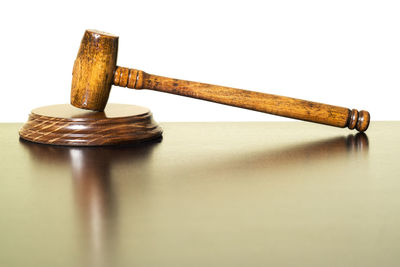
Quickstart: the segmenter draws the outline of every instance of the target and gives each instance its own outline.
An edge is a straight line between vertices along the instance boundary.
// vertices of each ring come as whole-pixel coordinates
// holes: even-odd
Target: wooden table
[[[41,145],[20,141],[17,133],[22,124],[0,124],[1,135],[0,224],[0,266],[231,266],[400,266],[400,122],[372,122],[366,136],[357,136],[347,130],[299,122],[248,122],[242,123],[162,123],[164,137],[162,141],[128,148],[73,148]]]

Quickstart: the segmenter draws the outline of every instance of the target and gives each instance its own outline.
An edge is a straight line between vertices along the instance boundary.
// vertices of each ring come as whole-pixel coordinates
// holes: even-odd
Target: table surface
[[[356,136],[348,130],[300,122],[244,122],[240,123],[161,123],[165,135],[162,141],[124,148],[101,147],[95,148],[72,148],[33,144],[19,140],[17,133],[22,124],[0,124],[1,135],[0,144],[0,266],[248,266],[400,266],[400,163],[398,158],[400,150],[400,122],[372,122],[366,136]]]

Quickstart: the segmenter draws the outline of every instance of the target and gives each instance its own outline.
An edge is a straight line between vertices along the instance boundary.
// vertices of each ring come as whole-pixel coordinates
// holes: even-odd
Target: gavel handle
[[[117,67],[114,76],[114,85],[136,89],[147,89],[200,99],[232,106],[258,111],[275,115],[307,121],[344,128],[355,129],[361,132],[366,131],[369,125],[370,116],[368,111],[352,109],[298,99],[270,94],[214,85],[202,83],[175,79],[149,74],[139,70],[121,67]]]

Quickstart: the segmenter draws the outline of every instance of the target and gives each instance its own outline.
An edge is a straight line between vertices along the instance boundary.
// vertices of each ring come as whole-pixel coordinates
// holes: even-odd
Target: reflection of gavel
[[[142,175],[146,177],[151,176],[151,171],[148,167],[152,154],[158,142],[149,142],[144,145],[139,145],[132,147],[99,147],[93,148],[40,145],[24,141],[19,141],[33,166],[45,170],[49,168],[56,172],[59,179],[71,177],[73,182],[73,191],[76,202],[70,207],[78,213],[79,224],[72,223],[82,235],[78,235],[80,247],[84,250],[82,260],[87,259],[82,266],[115,266],[112,261],[115,259],[114,250],[118,241],[118,200],[114,186],[114,182],[118,177],[122,178],[120,172],[114,170],[129,170],[130,178],[136,179]],[[145,178],[135,180],[142,189],[146,187],[148,182]],[[49,174],[37,180],[54,178]]]
[[[106,105],[112,84],[135,89],[147,89],[170,93],[224,104],[281,116],[339,127],[346,127],[360,131],[365,131],[369,125],[370,116],[368,112],[363,110],[359,112],[355,109],[351,110],[347,108],[335,106],[275,95],[251,91],[175,79],[152,75],[139,70],[116,66],[118,43],[118,37],[110,34],[93,30],[86,30],[74,66],[71,93],[71,104],[79,108],[103,111]]]

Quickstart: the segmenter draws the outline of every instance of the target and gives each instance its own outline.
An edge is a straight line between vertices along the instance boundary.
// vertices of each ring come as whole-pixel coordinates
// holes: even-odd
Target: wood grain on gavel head
[[[118,36],[94,30],[86,30],[74,65],[71,92],[71,104],[79,108],[101,111],[105,108],[112,84],[133,89],[147,89],[200,99],[223,104],[296,119],[344,128],[355,129],[361,132],[366,131],[369,125],[370,116],[367,111],[351,110],[347,108],[276,95],[202,83],[181,80],[149,74],[140,70],[121,67],[116,66],[118,43]]]
[[[94,30],[87,30],[84,34],[77,57],[74,64],[73,71],[71,98],[71,104],[80,108],[98,111],[103,111],[106,105],[113,80],[113,75],[115,70],[117,57],[118,45],[118,36]]]

